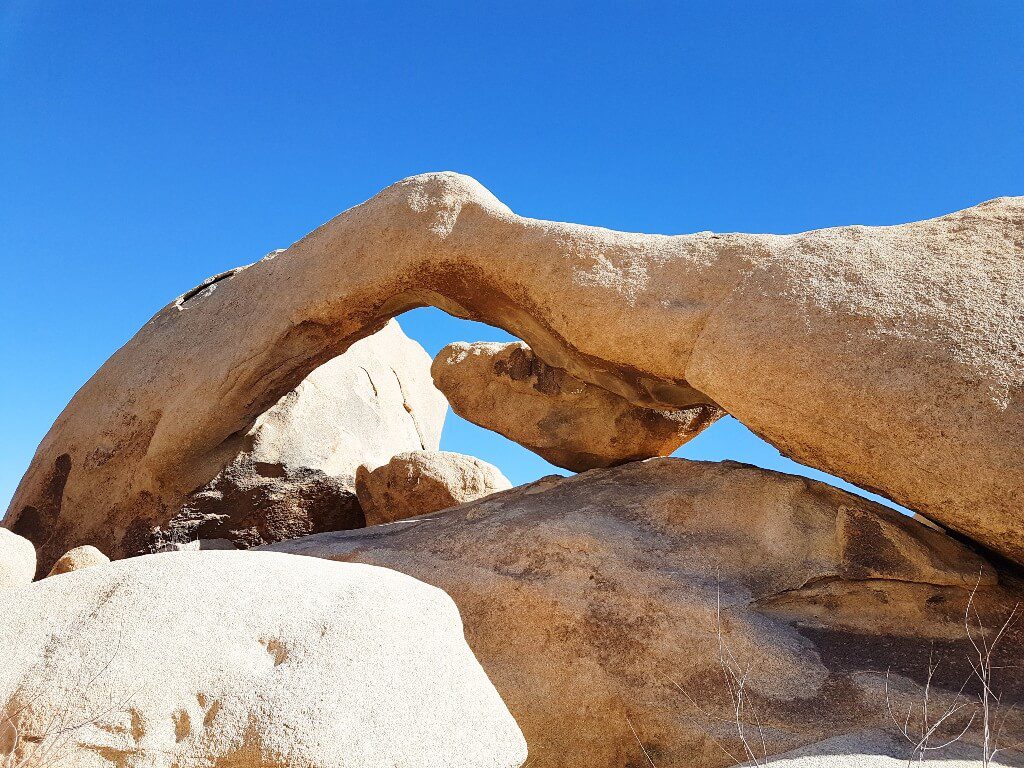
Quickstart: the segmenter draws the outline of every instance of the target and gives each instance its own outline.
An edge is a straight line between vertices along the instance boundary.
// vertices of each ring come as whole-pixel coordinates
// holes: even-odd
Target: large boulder
[[[190,292],[159,312],[82,387],[42,441],[5,517],[8,526],[37,543],[44,569],[71,546],[94,541],[115,557],[134,551],[148,532],[175,514],[189,493],[208,482],[238,453],[235,437],[246,434],[256,419],[318,367],[405,310],[426,304],[503,328],[528,343],[541,360],[642,406],[667,408],[720,407],[794,459],[878,492],[1023,564],[1024,536],[1019,500],[1024,494],[1024,214],[1024,198],[1002,198],[932,220],[886,227],[851,226],[783,236],[738,234],[644,235],[519,217],[474,180],[451,172],[409,177],[332,220],[287,249]]]
[[[965,545],[887,508],[811,480],[737,464],[654,459],[565,478],[550,478],[430,516],[378,528],[313,536],[272,545],[278,551],[388,566],[445,589],[460,607],[469,643],[523,729],[537,764],[561,768],[649,765],[642,749],[659,768],[707,768],[730,765],[745,757],[728,683],[743,680],[742,734],[749,743],[764,741],[769,756],[869,728],[891,729],[886,699],[901,720],[912,704],[917,725],[931,653],[943,658],[927,692],[935,712],[950,702],[966,679],[965,697],[976,696],[963,620],[969,596],[991,639],[1020,596],[1019,581],[1003,586],[993,568]],[[1023,693],[1021,628],[1013,626],[998,644],[999,692],[1011,703]],[[1007,709],[1004,746],[1020,741],[1024,726],[1020,713]],[[960,729],[977,708],[972,697],[946,725]],[[963,736],[975,751],[980,719]]]
[[[396,455],[387,463],[374,469],[364,466],[358,470],[356,482],[357,495],[368,525],[391,522],[437,511],[475,500],[512,487],[510,482],[497,467],[475,457],[446,451],[412,451]]]
[[[545,364],[525,343],[457,342],[444,347],[434,359],[431,370],[435,385],[445,394],[454,412],[471,422],[497,432],[531,450],[553,464],[576,472],[659,456],[667,456],[720,417],[723,411],[711,405],[698,405],[682,411],[639,407],[618,395],[578,379],[566,371]]]
[[[307,558],[252,552],[186,552],[124,560],[0,594],[0,650],[0,720],[10,717],[3,734],[8,749],[17,740],[14,765],[72,765],[78,768],[125,766],[208,768],[461,767],[516,768],[527,758],[522,735],[464,640],[459,614],[453,602],[439,590],[392,571],[360,565],[341,566]]]
[[[8,587],[19,586],[32,582],[36,571],[36,549],[32,542],[0,526],[0,589]]]

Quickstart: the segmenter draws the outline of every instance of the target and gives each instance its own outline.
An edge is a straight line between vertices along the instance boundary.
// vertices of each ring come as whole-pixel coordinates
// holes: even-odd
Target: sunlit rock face
[[[465,642],[457,608],[442,591],[390,570],[272,553],[198,551],[147,556],[80,570],[0,592],[0,649],[0,750],[5,766],[99,768],[142,766],[153,768],[376,768],[383,766],[518,768],[527,759],[523,735]]]
[[[497,467],[475,457],[447,451],[411,451],[398,454],[385,464],[376,468],[360,467],[356,480],[357,498],[365,516],[367,525],[377,525],[435,512],[485,497],[513,486]]]
[[[237,453],[236,438],[320,365],[382,327],[388,318],[423,304],[502,327],[527,343],[541,361],[641,406],[678,409],[719,407],[796,460],[880,493],[1023,564],[1024,538],[1019,506],[1024,483],[1024,198],[1001,198],[941,218],[890,227],[842,227],[787,236],[738,234],[644,235],[519,217],[474,180],[452,172],[407,178],[337,217],[290,247],[179,299],[158,313],[84,385],[44,438],[4,520],[38,545],[43,569],[74,545],[92,543],[116,558],[137,550],[141,539],[176,515],[190,493],[210,482]]]

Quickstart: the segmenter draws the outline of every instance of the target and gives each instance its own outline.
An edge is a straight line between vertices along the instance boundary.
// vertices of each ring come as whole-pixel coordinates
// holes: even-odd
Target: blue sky
[[[520,214],[638,231],[680,233],[700,230],[790,232],[842,224],[890,224],[938,215],[1002,195],[1024,194],[1024,3],[617,3],[510,3],[475,9],[468,3],[79,3],[0,0],[0,359],[0,512],[44,433],[74,391],[163,304],[208,276],[281,247],[397,179],[419,172],[449,169],[472,174]],[[552,471],[540,458],[450,416],[443,446],[494,461],[517,483]],[[682,449],[686,457],[738,459],[776,468],[801,470],[728,419]],[[453,320],[432,309],[404,317],[404,328],[433,352],[448,341],[505,337],[499,332]]]

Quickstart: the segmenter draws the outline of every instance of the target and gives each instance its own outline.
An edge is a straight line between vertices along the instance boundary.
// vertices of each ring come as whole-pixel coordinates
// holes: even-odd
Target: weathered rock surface
[[[743,757],[720,659],[746,677],[746,737],[760,739],[752,725],[756,711],[770,755],[868,728],[888,729],[884,670],[891,669],[890,695],[894,711],[905,713],[910,702],[920,705],[930,652],[943,656],[930,693],[933,708],[947,701],[970,674],[963,618],[971,588],[980,582],[975,603],[988,628],[995,629],[1017,602],[1021,586],[1000,586],[996,572],[965,545],[898,513],[820,483],[739,464],[656,459],[564,478],[551,478],[424,518],[371,529],[318,535],[272,545],[275,550],[390,567],[445,589],[460,606],[468,641],[526,734],[532,759],[542,766],[648,766],[637,738],[660,768],[691,768],[732,765],[726,752]],[[1018,665],[1023,651],[1019,626],[1001,640],[1001,664]],[[1020,668],[1001,673],[998,686],[1010,702],[1024,692]],[[1012,712],[1003,737],[1008,745],[1024,734],[1020,713]],[[979,734],[973,725],[964,739],[968,743]]]
[[[133,550],[141,532],[165,522],[190,492],[210,481],[235,454],[231,436],[246,434],[255,419],[321,365],[407,309],[430,303],[456,315],[500,326],[529,344],[542,360],[640,405],[681,409],[717,405],[798,461],[873,489],[1024,564],[1024,536],[1019,501],[1024,493],[1024,211],[1024,198],[1002,198],[933,220],[887,227],[843,227],[792,235],[641,235],[519,217],[468,176],[440,172],[408,178],[342,214],[290,247],[182,297],[157,314],[82,387],[43,440],[4,518],[10,527],[38,543],[46,567],[69,547],[92,540],[116,557]]]
[[[83,545],[69,551],[59,558],[47,576],[61,575],[84,568],[108,564],[111,560],[93,545]]]
[[[435,385],[444,393],[455,413],[478,425],[497,432],[531,450],[555,465],[577,472],[659,456],[667,456],[724,414],[713,405],[698,405],[685,410],[668,410],[640,407],[600,387],[585,382],[540,360],[525,343],[457,342],[446,346],[434,359],[431,370]]]
[[[183,543],[179,542],[171,542],[165,543],[159,546],[156,553],[165,553],[186,551],[191,552],[199,551],[222,550],[235,550],[239,548],[229,539],[199,539]]]
[[[32,582],[36,569],[36,550],[32,542],[0,526],[0,589],[8,587],[19,586]]]
[[[151,768],[311,768],[405,766],[514,768],[527,758],[521,733],[466,644],[456,607],[442,592],[397,573],[361,565],[340,566],[307,558],[252,552],[204,552],[135,558],[2,592],[0,632],[0,707],[21,731],[20,758],[36,749],[41,764],[96,768],[143,766]]]
[[[367,525],[391,522],[434,512],[475,500],[512,487],[509,481],[498,468],[475,457],[446,451],[412,451],[396,455],[388,463],[373,469],[363,466],[357,473],[356,486],[359,503],[364,512]]]

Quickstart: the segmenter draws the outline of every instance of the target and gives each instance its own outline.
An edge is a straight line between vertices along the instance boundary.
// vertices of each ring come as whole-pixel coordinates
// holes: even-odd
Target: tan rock
[[[36,569],[36,550],[31,541],[12,532],[0,525],[0,589],[28,584],[32,582]]]
[[[667,456],[720,417],[723,411],[711,405],[700,405],[684,410],[664,410],[636,406],[619,396],[541,361],[525,343],[456,342],[445,347],[434,359],[431,370],[435,385],[443,392],[456,414],[478,425],[497,432],[531,450],[553,464],[576,472],[659,456]]]
[[[434,512],[475,500],[513,487],[497,467],[474,457],[446,451],[413,451],[398,454],[386,464],[371,470],[364,466],[359,469],[356,481],[358,499],[369,525],[391,522]]]
[[[110,559],[98,549],[90,545],[84,545],[75,548],[64,554],[54,565],[48,575],[50,577],[67,573],[81,569],[110,563]]]
[[[395,572],[359,565],[343,566],[295,556],[245,552],[185,552],[129,559],[2,593],[0,639],[5,662],[0,665],[0,716],[10,717],[22,735],[15,761],[42,757],[40,764],[96,768],[143,766],[150,768],[364,768],[385,766],[515,768],[527,757],[521,733],[466,644],[456,606],[440,591]]]
[[[963,618],[969,594],[981,579],[975,602],[988,628],[993,631],[1019,600],[1020,586],[999,587],[994,570],[963,544],[889,509],[822,484],[741,464],[654,459],[564,478],[551,478],[421,519],[378,528],[313,536],[273,545],[279,551],[388,566],[445,589],[459,605],[470,644],[525,733],[533,760],[553,768],[648,765],[637,738],[659,768],[708,768],[734,764],[722,749],[743,756],[719,652],[746,681],[747,706],[756,710],[770,755],[869,728],[888,729],[884,670],[891,670],[891,697],[895,711],[922,700],[929,655],[941,651],[942,665],[929,693],[934,707],[950,700],[970,673]],[[1006,665],[1019,664],[1024,636],[1017,626],[1001,641]],[[1024,693],[1024,677],[1016,667],[1000,678],[1000,689],[1011,702]],[[1024,731],[1022,716],[1014,711],[1007,722],[1004,744],[1016,742]],[[964,743],[973,744],[980,732],[972,725]],[[761,738],[749,725],[747,738]]]
[[[431,303],[453,314],[497,325],[525,341],[543,361],[646,407],[720,406],[790,457],[881,493],[1024,564],[1024,536],[1019,501],[1024,494],[1024,204],[1024,198],[1002,198],[933,220],[888,227],[844,227],[792,235],[642,235],[519,217],[474,180],[450,172],[408,178],[335,218],[287,249],[181,298],[159,312],[82,387],[45,437],[4,518],[10,528],[36,542],[45,568],[72,545],[94,541],[115,557],[129,552],[195,489],[212,479],[232,456],[232,435],[245,434],[255,420],[317,367],[407,309]]]

